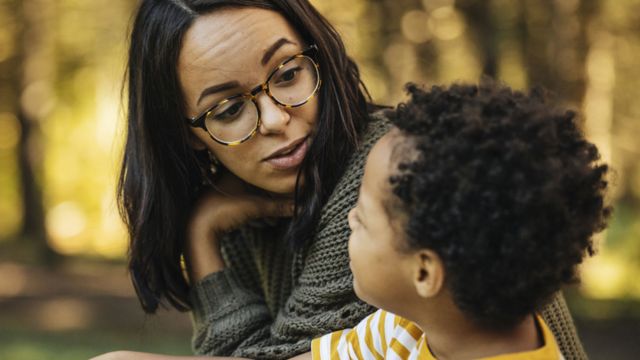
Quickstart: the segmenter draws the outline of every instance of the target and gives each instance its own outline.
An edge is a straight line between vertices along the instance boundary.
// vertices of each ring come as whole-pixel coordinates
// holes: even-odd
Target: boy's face
[[[403,304],[416,295],[412,282],[412,255],[398,250],[405,238],[403,228],[406,221],[403,214],[394,214],[391,219],[387,213],[394,210],[385,210],[385,205],[393,194],[388,180],[392,170],[390,159],[395,142],[403,140],[398,131],[394,129],[381,138],[373,147],[367,159],[357,205],[349,213],[349,225],[352,231],[349,241],[350,266],[354,275],[354,289],[358,297],[370,304],[402,315]]]

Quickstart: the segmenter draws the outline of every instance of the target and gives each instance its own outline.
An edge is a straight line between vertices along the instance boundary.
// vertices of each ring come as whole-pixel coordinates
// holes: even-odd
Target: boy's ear
[[[188,130],[188,140],[189,146],[193,149],[197,151],[201,151],[206,149],[206,144],[196,135],[192,132],[193,131]]]
[[[430,250],[421,250],[416,253],[415,268],[413,278],[414,285],[419,296],[426,298],[431,298],[436,296],[443,290],[445,273],[442,261],[438,254]]]

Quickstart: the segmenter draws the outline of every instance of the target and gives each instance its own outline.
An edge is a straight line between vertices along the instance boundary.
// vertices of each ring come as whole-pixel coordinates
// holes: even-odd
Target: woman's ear
[[[445,275],[444,266],[440,257],[434,251],[428,250],[421,250],[416,253],[413,281],[418,295],[424,298],[432,298],[439,294],[443,288]]]
[[[206,145],[204,141],[199,138],[193,131],[189,130],[188,131],[188,140],[189,146],[193,149],[197,151],[201,151],[206,149]]]

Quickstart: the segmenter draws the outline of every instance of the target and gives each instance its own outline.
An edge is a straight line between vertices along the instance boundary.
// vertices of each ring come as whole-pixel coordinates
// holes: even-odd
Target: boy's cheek
[[[357,233],[352,231],[352,232],[349,238],[348,245],[348,251],[351,269],[353,273],[353,267],[352,262],[359,260],[355,258],[359,255],[357,250],[358,244]]]
[[[348,245],[349,261],[349,265],[351,270],[354,275],[354,279],[359,276],[358,271],[359,270],[358,265],[360,262],[362,255],[362,251],[359,251],[359,243],[358,234],[352,232],[350,236]]]

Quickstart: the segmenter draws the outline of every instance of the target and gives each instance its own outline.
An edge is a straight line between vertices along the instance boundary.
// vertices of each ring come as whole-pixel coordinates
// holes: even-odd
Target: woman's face
[[[248,92],[265,81],[274,68],[290,57],[297,54],[307,46],[296,32],[281,15],[276,12],[257,8],[220,9],[197,18],[184,37],[178,65],[178,74],[186,105],[187,116],[193,118],[223,100],[234,95]],[[261,124],[252,138],[236,146],[226,146],[214,141],[205,129],[190,127],[195,139],[193,147],[209,149],[226,168],[248,183],[273,193],[290,194],[294,191],[299,166],[306,154],[317,119],[318,109],[317,97],[313,97],[303,106],[292,108],[285,108],[277,104],[262,91],[256,98],[260,114]]]

